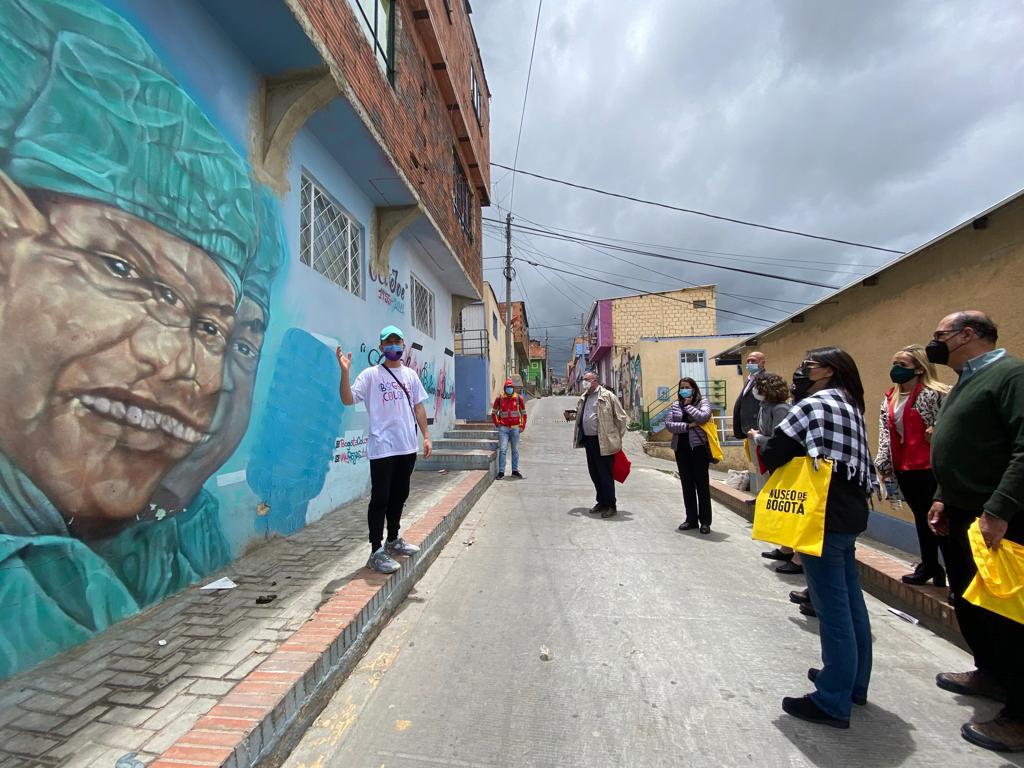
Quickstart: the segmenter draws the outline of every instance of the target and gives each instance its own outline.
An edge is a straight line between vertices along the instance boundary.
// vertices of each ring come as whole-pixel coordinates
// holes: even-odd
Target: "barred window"
[[[473,242],[473,228],[472,213],[473,207],[472,194],[469,183],[458,157],[457,152],[453,151],[453,201],[454,211],[461,226],[470,241]]]
[[[697,299],[692,302],[693,308],[707,308],[707,301],[703,299]]]
[[[354,7],[357,18],[362,22],[379,64],[384,69],[389,81],[394,85],[394,39],[395,13],[394,0],[350,0],[350,4]]]
[[[470,66],[471,70],[471,100],[478,124],[482,127],[482,99],[475,67],[471,62]]]
[[[425,333],[431,337],[435,337],[435,328],[434,295],[415,275],[411,273],[412,323],[413,327]]]
[[[304,173],[301,180],[300,201],[300,260],[339,286],[358,296],[362,296],[362,232],[357,223],[318,185]]]

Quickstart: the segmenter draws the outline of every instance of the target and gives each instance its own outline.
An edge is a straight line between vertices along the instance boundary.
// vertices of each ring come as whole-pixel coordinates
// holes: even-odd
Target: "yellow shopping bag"
[[[709,421],[699,425],[705,432],[707,436],[709,449],[711,458],[711,463],[719,463],[722,459],[724,455],[721,446],[716,425],[714,419],[710,419]]]
[[[820,557],[822,551],[825,525],[825,507],[832,474],[832,460],[819,458],[817,470],[811,457],[799,457],[792,460],[773,472],[756,498],[752,538],[779,545],[790,547],[799,552]]]
[[[975,605],[1003,616],[1016,622],[1024,624],[1024,545],[1004,539],[996,549],[989,549],[986,545],[976,520],[967,532],[977,570],[977,574],[964,593],[964,598]]]

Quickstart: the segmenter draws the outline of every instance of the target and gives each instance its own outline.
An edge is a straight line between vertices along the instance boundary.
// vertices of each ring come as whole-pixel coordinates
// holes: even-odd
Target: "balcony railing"
[[[454,341],[456,355],[481,357],[485,358],[489,356],[489,340],[487,331],[483,329],[478,330],[467,330],[456,333]]]

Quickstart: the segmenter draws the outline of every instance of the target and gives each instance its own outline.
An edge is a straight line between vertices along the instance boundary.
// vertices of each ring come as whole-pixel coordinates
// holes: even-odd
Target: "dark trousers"
[[[374,551],[382,546],[385,521],[387,525],[388,541],[392,541],[398,537],[402,511],[409,494],[411,477],[417,457],[417,453],[370,459],[371,495],[368,510],[369,541]]]
[[[927,516],[932,503],[937,484],[931,469],[895,472],[901,494],[913,513],[916,531],[920,548],[922,565],[931,570],[939,567],[939,552],[941,548],[945,559],[945,542],[935,535],[928,526]]]
[[[614,456],[601,456],[598,436],[582,436],[582,442],[585,449],[589,473],[595,488],[597,503],[604,506],[616,506],[616,499],[614,481],[612,471]]]
[[[709,478],[710,452],[706,445],[690,447],[688,434],[681,434],[679,438],[675,455],[678,472],[681,480],[685,512],[685,522],[698,523],[702,526],[711,526],[712,517]]]
[[[976,667],[993,675],[1006,689],[1009,695],[1005,712],[1012,717],[1024,719],[1024,625],[969,603],[962,596],[977,572],[967,533],[968,529],[979,513],[945,506],[949,521],[949,537],[944,551],[950,587],[955,592],[954,607],[961,632],[974,657]],[[1024,542],[1024,521],[1013,520],[1005,538],[1020,543]]]

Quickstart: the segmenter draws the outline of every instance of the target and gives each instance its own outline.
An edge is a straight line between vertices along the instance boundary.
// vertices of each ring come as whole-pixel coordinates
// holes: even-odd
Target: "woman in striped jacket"
[[[710,534],[711,512],[709,473],[711,457],[708,437],[702,426],[712,418],[712,410],[709,400],[701,395],[698,385],[692,378],[686,377],[679,380],[677,402],[673,404],[668,413],[665,426],[673,435],[672,445],[681,482],[685,511],[685,519],[678,529],[684,531],[699,527],[700,534]]]

